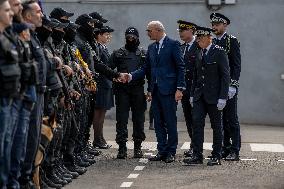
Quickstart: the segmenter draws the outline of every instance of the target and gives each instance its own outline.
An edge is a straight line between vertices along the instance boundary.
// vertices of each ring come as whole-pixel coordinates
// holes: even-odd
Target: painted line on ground
[[[277,160],[280,162],[284,162],[284,160]]]
[[[274,152],[284,152],[284,145],[280,144],[264,144],[252,143],[251,145],[250,143],[251,150],[255,152],[256,151]]]
[[[130,186],[134,183],[132,182],[124,182],[119,186],[122,188],[127,188],[132,187]]]
[[[144,166],[136,166],[134,169],[134,171],[141,171],[146,167]]]
[[[126,178],[131,178],[129,179],[135,178],[135,179],[140,175],[138,174],[131,174]]]

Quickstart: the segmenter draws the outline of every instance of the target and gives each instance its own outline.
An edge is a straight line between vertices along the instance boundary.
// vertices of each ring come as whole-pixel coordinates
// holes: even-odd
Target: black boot
[[[124,144],[119,144],[118,154],[117,155],[117,159],[126,159],[127,157],[127,150],[126,143],[122,143]]]
[[[49,179],[47,178],[45,172],[44,173],[43,169],[40,168],[40,169],[41,185],[44,186],[42,185],[47,185],[49,187],[53,188],[57,188],[59,189],[63,187],[63,185],[59,184],[57,184],[53,182]]]
[[[134,141],[134,158],[142,158],[143,157],[143,153],[141,149],[141,145],[142,141]]]
[[[80,175],[84,174],[87,170],[86,168],[76,166],[75,161],[75,159],[73,155],[69,154],[65,154],[64,157],[64,164],[65,166],[69,171],[76,172]]]

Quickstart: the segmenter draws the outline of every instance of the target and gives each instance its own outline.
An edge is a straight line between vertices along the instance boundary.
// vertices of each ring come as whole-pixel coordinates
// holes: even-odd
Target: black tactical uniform
[[[130,108],[132,112],[133,129],[134,153],[134,157],[142,157],[141,144],[145,139],[144,126],[146,105],[146,101],[144,91],[144,79],[139,79],[141,80],[136,80],[129,83],[114,83],[114,89],[116,108],[116,130],[117,134],[116,137],[116,141],[119,145],[119,149],[118,158],[126,158],[126,144],[128,136],[128,132],[127,127]],[[115,51],[111,54],[110,64],[113,68],[117,68],[118,71],[124,73],[130,73],[140,68],[145,62],[145,56],[146,52],[142,49],[138,48],[139,44],[139,36],[138,32],[135,28],[131,27],[126,30],[126,45]],[[129,36],[136,39],[132,43],[128,41]]]
[[[222,156],[224,158],[227,160],[239,160],[239,153],[241,145],[240,126],[238,118],[237,109],[237,104],[238,96],[237,98],[238,91],[240,74],[241,70],[241,63],[240,44],[237,38],[231,35],[224,33],[221,38],[215,38],[213,42],[224,49],[228,56],[229,62],[231,82],[230,84],[230,88],[235,89],[237,93],[233,97],[228,99],[226,106],[223,111],[223,122],[224,136]],[[219,13],[211,13],[210,18],[212,23],[217,22],[226,22],[228,26],[231,22],[227,17]]]

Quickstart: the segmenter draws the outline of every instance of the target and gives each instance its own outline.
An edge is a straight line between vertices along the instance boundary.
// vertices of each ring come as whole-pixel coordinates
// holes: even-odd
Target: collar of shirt
[[[212,45],[212,43],[210,43],[210,45],[205,49],[207,50],[205,54],[207,55]]]
[[[159,41],[159,49],[160,49],[166,36],[166,33]]]
[[[193,44],[195,40],[195,36],[193,36],[193,39],[188,43],[185,44],[189,46],[189,47]]]
[[[225,31],[222,35],[222,36],[216,38],[216,39],[221,40],[223,38],[226,33]]]

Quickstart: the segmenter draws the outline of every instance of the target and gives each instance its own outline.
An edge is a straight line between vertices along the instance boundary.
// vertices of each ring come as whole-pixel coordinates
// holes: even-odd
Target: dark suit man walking
[[[182,93],[185,89],[184,70],[184,62],[180,47],[180,42],[173,40],[166,36],[164,25],[159,21],[151,21],[147,26],[147,30],[150,40],[155,40],[156,42],[149,45],[146,58],[146,62],[142,68],[128,75],[130,81],[145,77],[145,73],[150,75],[148,95],[152,97],[152,102],[154,117],[154,123],[158,146],[157,144],[158,154],[148,160],[152,161],[165,161],[166,163],[170,163],[174,161],[178,142],[177,127],[177,116],[176,118],[177,103],[182,97]]]
[[[220,165],[222,142],[223,137],[222,132],[222,111],[225,106],[228,92],[230,79],[229,72],[228,58],[224,50],[219,46],[212,44],[212,28],[197,27],[196,33],[198,45],[202,48],[202,52],[198,56],[199,61],[195,65],[193,76],[193,80],[190,97],[193,108],[192,112],[193,120],[193,154],[191,158],[183,160],[185,164],[203,164],[203,152],[204,132],[205,120],[207,113],[208,113],[213,131],[213,147],[212,156],[207,165],[211,166],[214,165]]]

